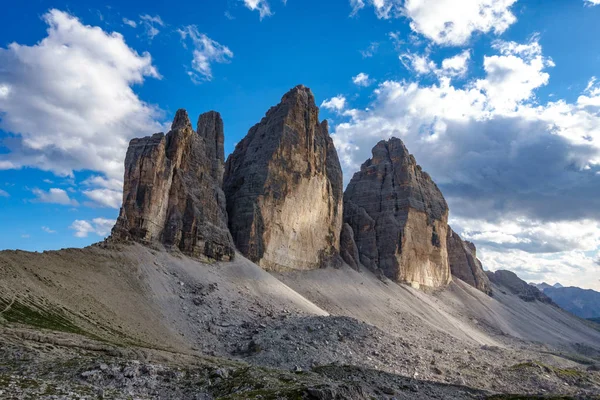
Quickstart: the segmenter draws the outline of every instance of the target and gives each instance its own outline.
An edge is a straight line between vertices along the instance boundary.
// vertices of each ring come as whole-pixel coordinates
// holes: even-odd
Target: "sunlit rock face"
[[[448,284],[451,280],[446,244],[448,211],[448,207],[442,194],[429,175],[422,170],[400,139],[392,138],[387,141],[381,141],[372,149],[372,157],[363,164],[359,172],[355,173],[344,194],[344,221],[352,228],[361,264],[373,270],[380,270],[389,278],[395,281],[408,283],[416,287],[424,286],[437,287]]]
[[[224,190],[226,195],[230,230],[238,250],[251,260],[266,269],[273,270],[291,269],[302,270],[318,268],[339,258],[339,237],[342,224],[342,206],[343,188],[341,167],[325,121],[319,122],[319,111],[312,92],[304,86],[297,86],[282,97],[281,103],[269,110],[261,122],[252,127],[245,138],[240,141],[225,164]]]
[[[126,155],[123,198],[120,214],[111,236],[118,240],[131,239],[144,243],[158,242],[191,256],[216,260],[229,260],[233,258],[235,251],[232,239],[227,227],[226,201],[221,187],[223,171],[223,123],[219,113],[211,112],[201,115],[198,121],[198,131],[194,131],[185,110],[177,110],[170,132],[166,135],[161,133],[131,141]]]
[[[474,244],[468,241],[464,241],[449,227],[447,237],[447,244],[448,256],[451,272],[453,276],[462,280],[472,286],[491,296],[492,292],[490,281],[488,277],[484,271],[481,263],[477,257],[476,252],[476,248]]]

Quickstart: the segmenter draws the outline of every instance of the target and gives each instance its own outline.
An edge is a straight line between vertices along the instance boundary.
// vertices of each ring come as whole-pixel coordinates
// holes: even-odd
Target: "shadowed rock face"
[[[372,150],[372,157],[361,166],[361,170],[354,175],[344,194],[344,222],[348,223],[352,229],[362,265],[374,270],[381,269],[387,277],[398,282],[407,282],[417,286],[423,285],[431,287],[446,285],[451,281],[451,277],[446,246],[448,207],[440,191],[427,173],[423,172],[400,139],[392,138],[387,141],[380,141]]]
[[[340,254],[345,263],[354,269],[359,270],[360,261],[360,257],[357,246],[354,239],[354,233],[351,227],[348,223],[344,223],[342,227],[340,238]]]
[[[555,305],[551,299],[537,288],[520,279],[514,272],[506,270],[499,270],[494,272],[490,271],[486,271],[486,274],[491,282],[499,286],[502,286],[514,294],[519,296],[523,300],[529,302],[538,301],[549,304]]]
[[[161,133],[131,141],[126,155],[123,200],[119,218],[111,233],[114,239],[131,239],[143,242],[161,242],[168,247],[177,248],[190,256],[220,260],[231,260],[234,255],[234,245],[227,227],[226,201],[221,188],[223,169],[223,124],[219,113],[211,112],[201,115],[198,122],[198,132],[194,131],[185,110],[178,110],[169,133],[165,135]]]
[[[462,280],[468,284],[491,296],[492,291],[489,279],[482,267],[481,262],[477,259],[476,252],[476,248],[474,244],[468,241],[463,241],[449,226],[447,237],[447,243],[448,259],[452,275]]]
[[[270,109],[260,123],[251,128],[246,137],[240,141],[225,164],[224,190],[226,195],[230,230],[237,248],[247,257],[266,269],[312,269],[320,267],[338,253],[342,216],[342,203],[343,191],[342,174],[336,150],[329,135],[327,121],[319,122],[319,111],[311,91],[303,86],[298,86],[283,96],[281,103]]]

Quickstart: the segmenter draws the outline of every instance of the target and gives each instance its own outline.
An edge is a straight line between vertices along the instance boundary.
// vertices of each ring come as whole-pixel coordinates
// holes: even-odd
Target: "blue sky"
[[[378,140],[394,135],[402,138],[421,164],[439,184],[451,207],[451,225],[464,237],[475,242],[486,269],[510,268],[529,280],[600,288],[600,86],[594,77],[600,75],[600,6],[589,0],[558,0],[547,2],[516,0],[331,0],[232,0],[171,3],[41,0],[11,5],[0,13],[0,249],[45,250],[88,245],[105,237],[118,213],[125,149],[131,138],[166,130],[177,108],[186,108],[192,117],[214,108],[222,114],[225,125],[226,154],[290,87],[303,83],[312,89],[330,126],[348,181]]]

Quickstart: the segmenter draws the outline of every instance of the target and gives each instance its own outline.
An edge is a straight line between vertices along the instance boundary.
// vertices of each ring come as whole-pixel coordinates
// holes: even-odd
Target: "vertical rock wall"
[[[223,124],[219,114],[212,112],[201,115],[198,124],[198,133],[194,131],[185,110],[178,110],[169,133],[165,135],[161,133],[152,136],[131,141],[126,155],[123,198],[120,214],[112,233],[114,239],[131,239],[146,243],[159,242],[171,248],[177,248],[190,256],[220,260],[228,260],[233,258],[235,251],[232,239],[227,227],[226,201],[221,188],[223,165]]]
[[[446,285],[451,281],[451,277],[446,246],[448,207],[440,191],[427,173],[423,172],[400,139],[393,138],[387,141],[381,141],[372,150],[373,157],[363,164],[360,171],[355,173],[344,194],[344,221],[352,228],[361,263],[372,270],[380,270],[389,278],[398,282],[406,282],[418,287],[422,285],[430,287],[436,287]]]
[[[250,259],[266,269],[311,269],[318,268],[335,258],[339,250],[339,238],[342,221],[342,203],[343,191],[342,174],[336,150],[329,135],[327,121],[319,122],[319,111],[311,91],[303,86],[297,86],[282,97],[281,103],[270,109],[260,123],[251,128],[247,135],[237,146],[226,162],[224,182],[230,230],[238,250]]]

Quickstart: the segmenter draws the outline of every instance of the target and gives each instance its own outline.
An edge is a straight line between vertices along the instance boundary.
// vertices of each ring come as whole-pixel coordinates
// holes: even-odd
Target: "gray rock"
[[[447,237],[447,243],[448,259],[452,275],[462,280],[472,286],[489,295],[493,294],[492,293],[491,285],[488,277],[485,273],[481,264],[476,255],[476,248],[474,244],[467,241],[463,241],[449,226]]]
[[[360,171],[355,173],[344,194],[344,222],[348,223],[353,231],[361,262],[365,266],[375,271],[380,268],[386,276],[394,281],[410,283],[417,287],[421,285],[436,287],[448,284],[451,280],[446,245],[448,207],[442,194],[429,175],[422,170],[400,139],[392,138],[387,141],[380,141],[372,150],[372,157],[363,164]]]
[[[514,272],[506,270],[499,270],[494,272],[490,271],[486,271],[486,273],[491,282],[497,285],[507,288],[509,291],[518,296],[523,300],[529,302],[539,301],[543,303],[554,305],[553,301],[536,287],[528,284],[528,283],[520,279]]]
[[[198,133],[193,130],[186,111],[182,109],[177,111],[171,130],[167,135],[160,133],[144,138],[131,140],[126,156],[123,199],[120,215],[110,237],[114,240],[132,239],[144,243],[159,242],[195,257],[229,261],[234,255],[233,241],[227,227],[226,201],[221,189],[223,162],[223,123],[218,113],[210,112],[199,116]]]
[[[325,264],[335,264],[339,248],[339,238],[342,222],[342,207],[343,187],[341,166],[325,121],[319,122],[319,111],[312,92],[304,86],[297,86],[282,97],[281,103],[270,109],[260,123],[251,128],[246,137],[240,141],[225,164],[224,189],[226,195],[230,230],[238,250],[251,260],[268,270],[298,269],[302,270],[319,268]]]
[[[360,269],[359,268],[360,262],[360,257],[357,246],[354,240],[354,233],[352,227],[347,223],[343,223],[342,230],[340,236],[340,254],[343,260],[351,267],[356,270]]]

